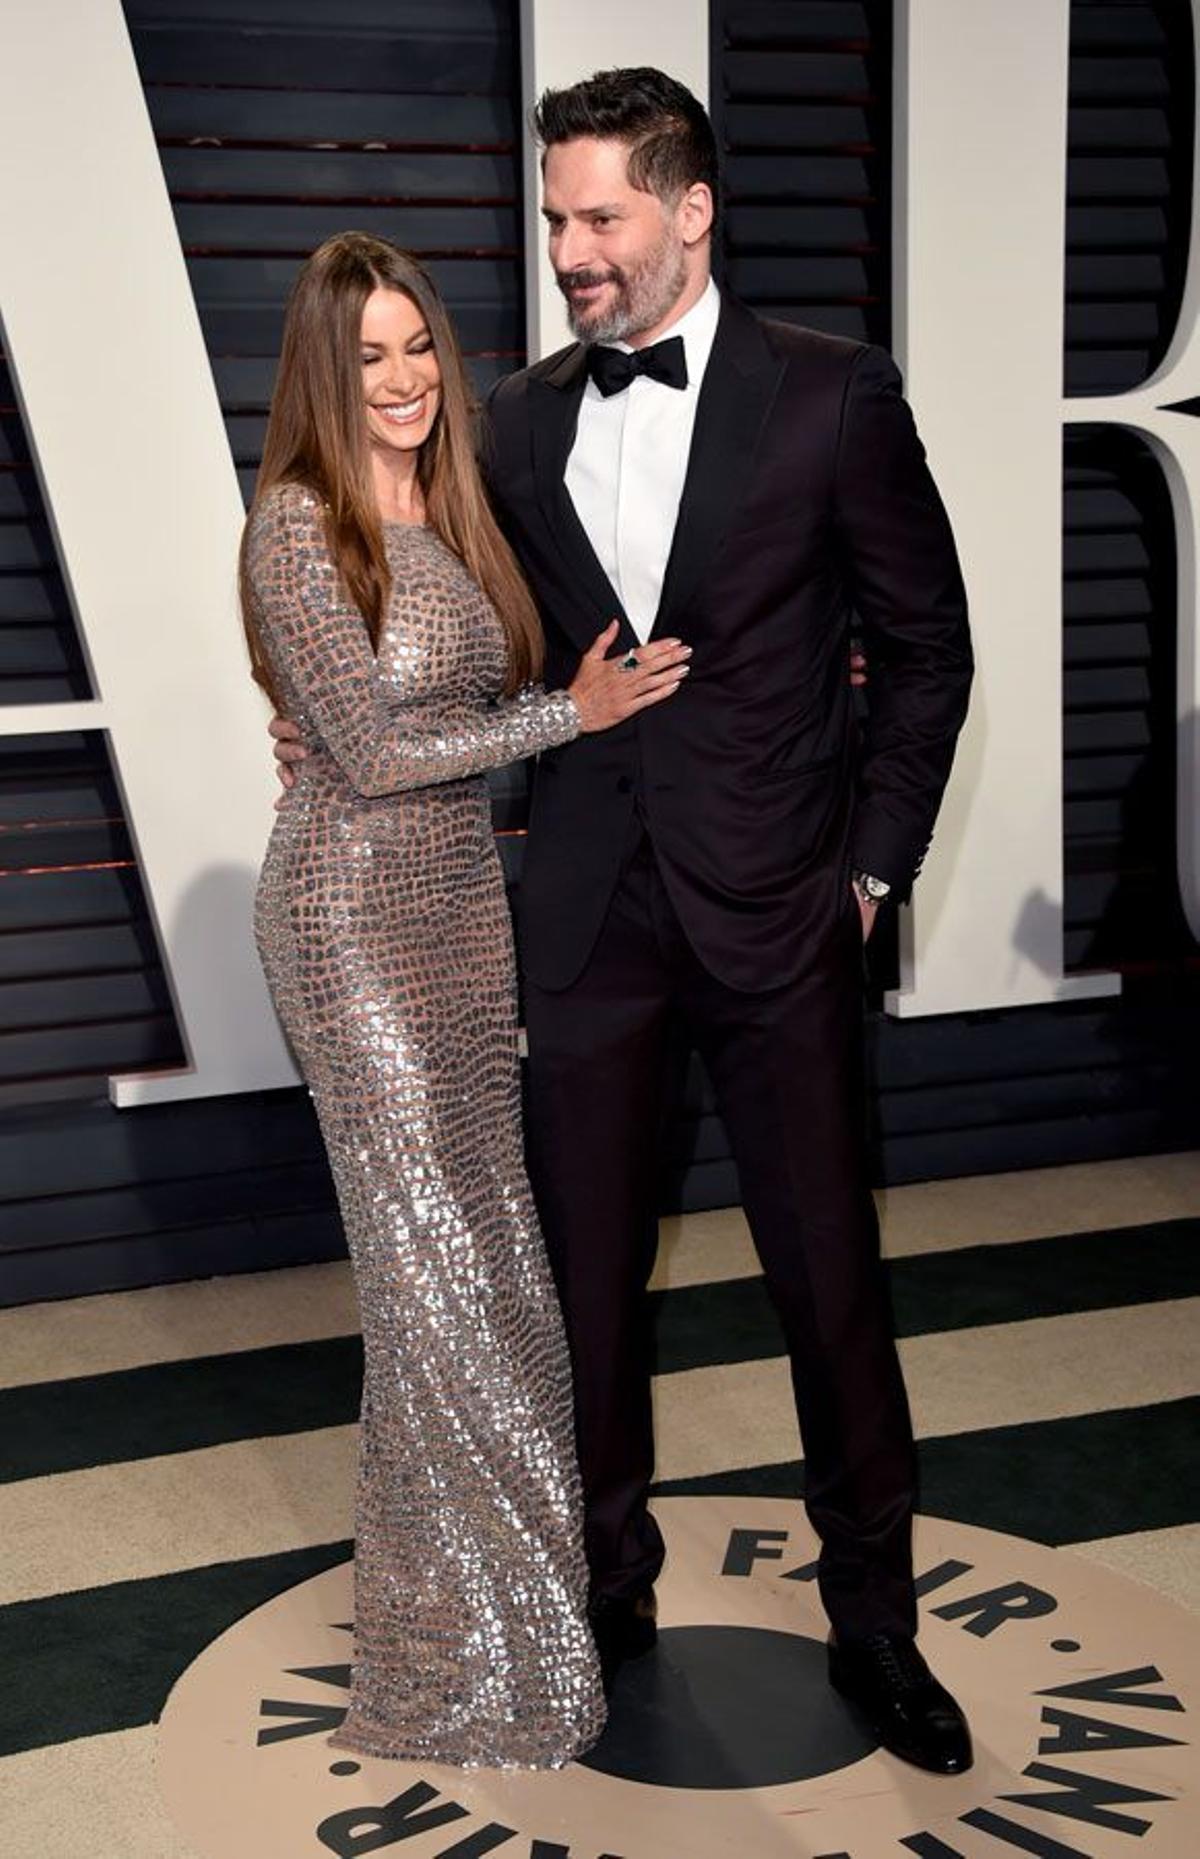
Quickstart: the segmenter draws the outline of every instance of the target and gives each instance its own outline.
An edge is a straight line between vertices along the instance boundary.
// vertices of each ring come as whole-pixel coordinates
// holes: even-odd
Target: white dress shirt
[[[683,489],[702,380],[716,334],[721,296],[711,278],[702,297],[656,340],[678,335],[684,340],[688,382],[682,391],[641,375],[625,390],[606,399],[589,378],[583,394],[576,433],[565,474],[566,487],[593,549],[640,640],[647,640],[657,613]]]

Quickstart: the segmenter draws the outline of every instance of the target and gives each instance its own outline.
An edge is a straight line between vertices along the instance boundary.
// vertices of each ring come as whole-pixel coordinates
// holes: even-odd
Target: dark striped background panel
[[[257,463],[278,348],[284,302],[299,263],[324,238],[353,226],[389,238],[422,256],[438,280],[481,388],[524,358],[518,55],[514,5],[505,0],[247,0],[126,0],[125,11],[239,473],[248,493]]]
[[[720,271],[729,287],[765,314],[886,345],[890,339],[892,19],[888,0],[719,0],[713,7],[712,116],[724,156],[724,224]]]
[[[1197,953],[1179,902],[1175,847],[1176,582],[1174,521],[1167,486],[1149,448],[1129,432],[1078,425],[1066,428],[1064,459],[1064,738],[1065,956],[1069,970],[1195,968]],[[1119,393],[1145,380],[1164,357],[1181,308],[1191,211],[1195,85],[1191,9],[1168,0],[1074,0],[1072,7],[1067,181],[1065,386],[1068,395]]]
[[[1127,429],[1069,425],[1064,440],[1064,759],[1065,953],[1068,969],[1115,968],[1125,972],[1196,966],[1196,949],[1183,914],[1177,878],[1175,749],[1177,622],[1174,519],[1167,484],[1147,444]]]
[[[17,392],[9,364],[0,356],[0,705],[87,699],[92,693],[33,465],[31,451],[17,403]]]
[[[1163,356],[1172,335],[1182,299],[1191,208],[1194,59],[1190,7],[1175,0],[1071,0],[1067,189],[1065,386],[1069,394],[1119,392],[1146,379]]]

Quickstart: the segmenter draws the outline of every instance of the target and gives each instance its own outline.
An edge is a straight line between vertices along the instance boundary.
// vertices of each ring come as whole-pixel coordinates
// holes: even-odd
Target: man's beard
[[[566,299],[569,325],[573,334],[581,341],[605,343],[622,342],[661,323],[682,293],[688,278],[683,246],[674,239],[670,228],[665,228],[662,237],[636,268],[624,269],[613,265],[606,270],[581,268],[556,276]],[[610,283],[615,287],[612,297],[602,305],[576,307],[567,291],[573,285]]]

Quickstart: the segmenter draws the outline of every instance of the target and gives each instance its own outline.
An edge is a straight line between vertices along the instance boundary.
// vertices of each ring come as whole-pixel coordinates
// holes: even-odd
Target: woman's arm
[[[285,674],[334,759],[358,793],[368,797],[465,778],[574,739],[580,728],[579,710],[567,692],[546,693],[533,687],[491,707],[455,706],[431,716],[397,714],[390,710],[365,621],[345,596],[327,544],[319,500],[301,485],[284,485],[254,514],[249,553],[250,577],[271,662]]]

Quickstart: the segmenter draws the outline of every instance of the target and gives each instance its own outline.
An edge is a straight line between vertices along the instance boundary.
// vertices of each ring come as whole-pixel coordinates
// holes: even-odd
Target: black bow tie
[[[674,336],[643,349],[629,352],[606,346],[591,346],[587,352],[587,371],[602,395],[606,398],[626,390],[636,376],[643,375],[673,388],[684,389],[688,382],[684,342],[682,336]]]

